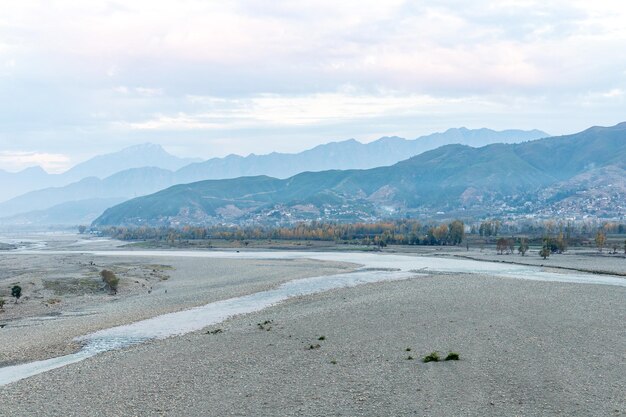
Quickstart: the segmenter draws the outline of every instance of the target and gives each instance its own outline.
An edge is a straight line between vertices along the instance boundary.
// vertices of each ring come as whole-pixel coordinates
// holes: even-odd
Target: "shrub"
[[[12,295],[16,300],[16,304],[18,300],[21,296],[22,288],[18,285],[14,285],[12,288],[12,292],[11,290]]]
[[[262,330],[270,331],[272,327],[271,325],[273,322],[273,320],[265,320],[265,321],[261,323],[257,323],[258,328]]]
[[[1,298],[0,296],[0,310],[3,310],[5,302],[4,298]]]
[[[460,359],[460,355],[459,354],[454,352],[450,352],[446,357],[444,360],[446,361],[453,360],[458,360]]]
[[[424,357],[422,360],[425,363],[432,362],[436,362],[440,360],[440,358],[437,352],[435,351]]]
[[[102,279],[110,293],[115,294],[117,293],[118,286],[119,282],[119,278],[111,271],[105,269],[100,272],[100,275]]]

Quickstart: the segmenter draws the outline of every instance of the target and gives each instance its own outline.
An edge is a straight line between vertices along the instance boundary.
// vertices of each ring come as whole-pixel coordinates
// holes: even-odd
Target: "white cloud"
[[[495,128],[507,120],[560,133],[572,131],[572,123],[592,125],[623,118],[623,93],[626,89],[626,4],[621,0],[501,0],[429,0],[417,2],[401,0],[327,0],[277,1],[133,0],[124,1],[22,0],[3,2],[0,18],[0,91],[10,99],[0,103],[0,150],[12,149],[16,141],[30,149],[72,154],[102,139],[117,145],[134,138],[158,141],[160,132],[179,131],[193,150],[193,132],[215,133],[243,145],[247,141],[238,130],[283,129],[293,137],[316,137],[319,143],[330,137],[418,132],[411,117],[427,120],[435,118],[455,126],[466,120]]]
[[[40,152],[14,151],[0,151],[0,163],[2,167],[10,171],[16,171],[33,166],[38,165],[45,169],[46,171],[55,173],[63,171],[70,167],[70,159],[67,155],[61,154],[56,154]]]
[[[6,12],[14,19],[0,24],[0,29],[25,55],[30,53],[44,57],[58,56],[60,70],[72,71],[72,63],[82,73],[100,67],[111,79],[127,76],[139,63],[155,61],[183,66],[212,65],[270,78],[273,71],[302,72],[304,77],[319,70],[341,83],[351,76],[395,88],[400,84],[414,92],[423,92],[431,82],[436,88],[458,88],[460,82],[496,89],[513,87],[544,86],[561,79],[563,70],[568,67],[568,81],[581,82],[595,71],[588,66],[570,66],[584,60],[613,62],[624,62],[624,57],[594,50],[599,43],[608,40],[623,47],[626,40],[626,6],[623,2],[603,1],[594,2],[480,1],[469,3],[449,0],[421,2],[419,7],[402,1],[317,1],[257,3],[244,1],[212,2],[193,0],[182,2],[136,0],[123,3],[125,7],[114,7],[107,1],[84,3],[69,0],[54,2],[24,0],[8,5]],[[262,81],[257,88],[268,88]]]
[[[608,98],[620,98],[624,97],[625,93],[624,89],[616,88],[608,91],[602,94],[603,97]]]
[[[118,94],[127,95],[131,94],[144,97],[154,97],[163,95],[163,89],[159,88],[137,87],[118,86],[113,88],[113,91]]]
[[[302,96],[286,96],[266,94],[250,98],[232,100],[214,97],[202,97],[194,96],[188,98],[198,107],[210,108],[210,110],[191,113],[180,112],[171,115],[157,114],[152,119],[136,122],[116,122],[117,126],[140,130],[219,130],[289,126],[310,126],[343,123],[370,118],[381,118],[387,116],[399,117],[440,112],[445,110],[452,111],[462,108],[478,108],[495,107],[495,103],[476,97],[439,98],[427,95],[403,95],[390,93],[374,95],[362,94],[355,94],[348,88],[336,93],[327,93]]]

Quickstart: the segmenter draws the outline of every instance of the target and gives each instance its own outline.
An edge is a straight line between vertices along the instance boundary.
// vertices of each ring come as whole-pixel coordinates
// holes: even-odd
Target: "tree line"
[[[459,220],[455,220],[449,223],[425,224],[415,220],[399,220],[373,223],[360,223],[348,224],[319,222],[299,223],[293,226],[277,227],[253,226],[213,226],[207,227],[185,226],[180,228],[158,227],[110,227],[98,230],[104,235],[121,240],[159,240],[166,241],[223,239],[230,240],[297,240],[342,241],[355,242],[366,245],[385,246],[389,244],[420,245],[458,245],[465,239],[465,224]]]
[[[412,219],[397,220],[366,223],[339,223],[315,221],[299,223],[287,226],[244,226],[230,225],[168,227],[110,227],[98,230],[101,234],[122,240],[146,240],[169,241],[222,239],[227,240],[301,240],[346,242],[367,245],[375,245],[383,247],[389,244],[412,245],[458,245],[467,240],[466,231],[475,236],[469,240],[494,244],[499,254],[518,252],[523,255],[527,250],[529,244],[541,246],[548,253],[564,253],[569,246],[595,245],[601,252],[607,246],[615,254],[623,244],[626,252],[626,242],[615,237],[609,242],[608,235],[626,234],[626,225],[618,222],[583,222],[544,220],[513,222],[515,221],[486,220],[474,222],[469,227],[461,220],[437,223],[432,221],[425,223]],[[81,233],[86,231],[82,226]]]

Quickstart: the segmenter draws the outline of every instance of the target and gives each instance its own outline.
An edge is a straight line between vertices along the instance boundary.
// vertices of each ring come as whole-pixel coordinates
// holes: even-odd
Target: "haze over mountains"
[[[0,170],[0,181],[3,185],[0,189],[0,201],[4,201],[30,191],[51,187],[60,187],[89,177],[104,178],[124,170],[143,167],[158,167],[170,170],[176,170],[186,165],[199,161],[199,159],[189,158],[179,158],[168,153],[159,145],[148,143],[129,147],[118,152],[96,156],[75,166],[62,174],[49,174],[40,167],[36,166],[14,173]]]
[[[335,170],[319,172],[305,172],[286,179],[279,179],[261,176],[222,180],[212,180],[174,186],[160,192],[128,201],[106,210],[93,224],[100,226],[109,225],[151,225],[155,226],[206,225],[221,223],[288,223],[300,220],[373,220],[386,217],[431,216],[441,213],[449,216],[499,214],[535,214],[543,211],[551,215],[583,218],[591,213],[600,216],[623,217],[626,211],[626,122],[612,127],[594,127],[577,134],[543,139],[516,144],[495,144],[474,148],[464,145],[446,145],[389,166],[363,170]]]
[[[236,155],[196,162],[170,155],[159,146],[148,144],[131,147],[116,153],[95,157],[61,174],[48,174],[39,168],[34,168],[13,174],[0,171],[0,180],[8,186],[2,188],[2,196],[8,196],[34,188],[44,188],[17,196],[0,204],[1,223],[22,224],[36,223],[43,224],[70,224],[90,220],[113,203],[155,192],[175,184],[187,183],[208,179],[234,178],[261,174],[279,178],[285,178],[304,171],[320,171],[330,169],[370,168],[389,165],[439,146],[454,143],[478,146],[496,142],[509,143],[521,142],[548,136],[545,132],[534,130],[530,131],[508,130],[498,132],[488,129],[475,129],[457,128],[411,140],[394,137],[385,137],[373,142],[364,144],[352,139],[323,145],[296,154],[272,153],[265,155],[251,155],[244,157]]]

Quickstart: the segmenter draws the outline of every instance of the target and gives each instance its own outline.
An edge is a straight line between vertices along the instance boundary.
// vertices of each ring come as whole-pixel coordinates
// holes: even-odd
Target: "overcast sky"
[[[55,173],[88,157],[144,142],[159,143],[173,154],[206,158],[234,153],[238,154],[299,151],[320,143],[351,138],[366,142],[388,134],[411,138],[452,127],[537,128],[553,134],[572,133],[593,125],[611,125],[626,120],[626,1],[462,0],[411,1],[389,0],[244,1],[170,0],[80,1],[58,0],[2,0],[0,15],[0,169],[13,170],[37,164]]]

